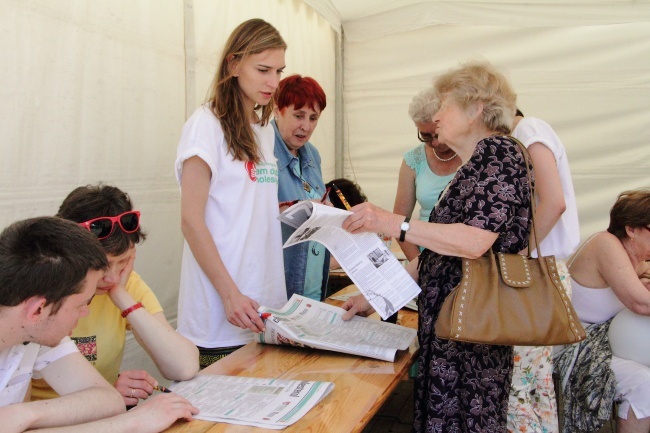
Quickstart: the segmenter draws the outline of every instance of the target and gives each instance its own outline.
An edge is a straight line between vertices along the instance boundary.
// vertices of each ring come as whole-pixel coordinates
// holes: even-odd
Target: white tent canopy
[[[175,320],[182,242],[179,213],[180,198],[173,172],[176,145],[185,119],[204,99],[223,43],[234,27],[247,18],[260,17],[274,24],[288,42],[287,72],[313,76],[325,89],[329,102],[312,140],[321,152],[326,181],[338,174],[355,179],[374,203],[392,209],[402,154],[417,144],[414,127],[406,112],[411,98],[430,83],[435,75],[469,59],[482,58],[492,62],[509,75],[518,94],[518,104],[525,114],[543,118],[555,128],[567,148],[577,194],[582,237],[606,227],[608,210],[621,190],[648,185],[650,128],[650,5],[649,1],[549,0],[544,1],[282,0],[140,0],[133,2],[114,0],[5,0],[0,3],[1,109],[0,222],[3,227],[17,219],[55,213],[63,198],[76,186],[104,181],[130,192],[150,237],[138,250],[136,269],[157,293],[171,322]],[[126,356],[128,366],[141,366],[146,356],[129,346]]]

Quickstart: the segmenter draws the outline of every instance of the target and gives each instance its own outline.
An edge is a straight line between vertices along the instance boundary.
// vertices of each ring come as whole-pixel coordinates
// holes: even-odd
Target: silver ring
[[[132,388],[131,391],[131,398],[135,398],[135,389]]]

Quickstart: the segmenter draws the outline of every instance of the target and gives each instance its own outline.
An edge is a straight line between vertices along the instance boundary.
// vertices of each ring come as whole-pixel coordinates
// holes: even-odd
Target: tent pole
[[[185,60],[185,113],[186,119],[190,117],[196,108],[196,84],[195,80],[196,60],[196,49],[193,0],[183,0],[184,20],[184,38]]]
[[[344,139],[344,115],[343,92],[343,29],[341,25],[341,31],[337,33],[335,47],[335,177],[340,178],[344,177],[344,150],[346,145]]]

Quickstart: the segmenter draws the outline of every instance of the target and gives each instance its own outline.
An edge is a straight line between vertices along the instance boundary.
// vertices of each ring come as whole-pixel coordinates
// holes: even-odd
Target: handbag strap
[[[531,158],[527,149],[518,139],[513,136],[509,136],[520,148],[524,158],[525,162],[531,197],[531,222],[532,228],[529,234],[528,252],[527,256],[530,257],[532,253],[531,247],[532,241],[534,238],[534,243],[537,250],[537,254],[541,259],[542,255],[538,241],[535,222],[536,204],[536,196],[531,174],[532,170]]]

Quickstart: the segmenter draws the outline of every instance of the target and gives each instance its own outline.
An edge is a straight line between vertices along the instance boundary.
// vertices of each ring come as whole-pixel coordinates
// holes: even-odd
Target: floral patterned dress
[[[436,338],[433,328],[444,300],[461,280],[461,258],[441,255],[426,249],[420,257],[419,280],[422,291],[419,297],[419,324],[418,337],[421,348],[417,376],[415,380],[415,395],[414,432],[422,433],[491,432],[506,432],[507,405],[512,372],[513,355],[511,346],[495,346],[458,342]],[[492,248],[496,252],[516,253],[525,248],[529,238],[530,190],[524,158],[516,143],[507,137],[493,136],[480,141],[468,162],[461,167],[431,214],[430,222],[449,224],[461,223],[498,233],[498,237]]]
[[[514,361],[513,374],[508,407],[508,433],[559,433],[559,427],[556,397],[553,380],[553,348],[546,346],[541,347],[525,346],[515,346],[514,351]],[[557,271],[564,288],[571,299],[571,279],[565,262],[556,257]]]

